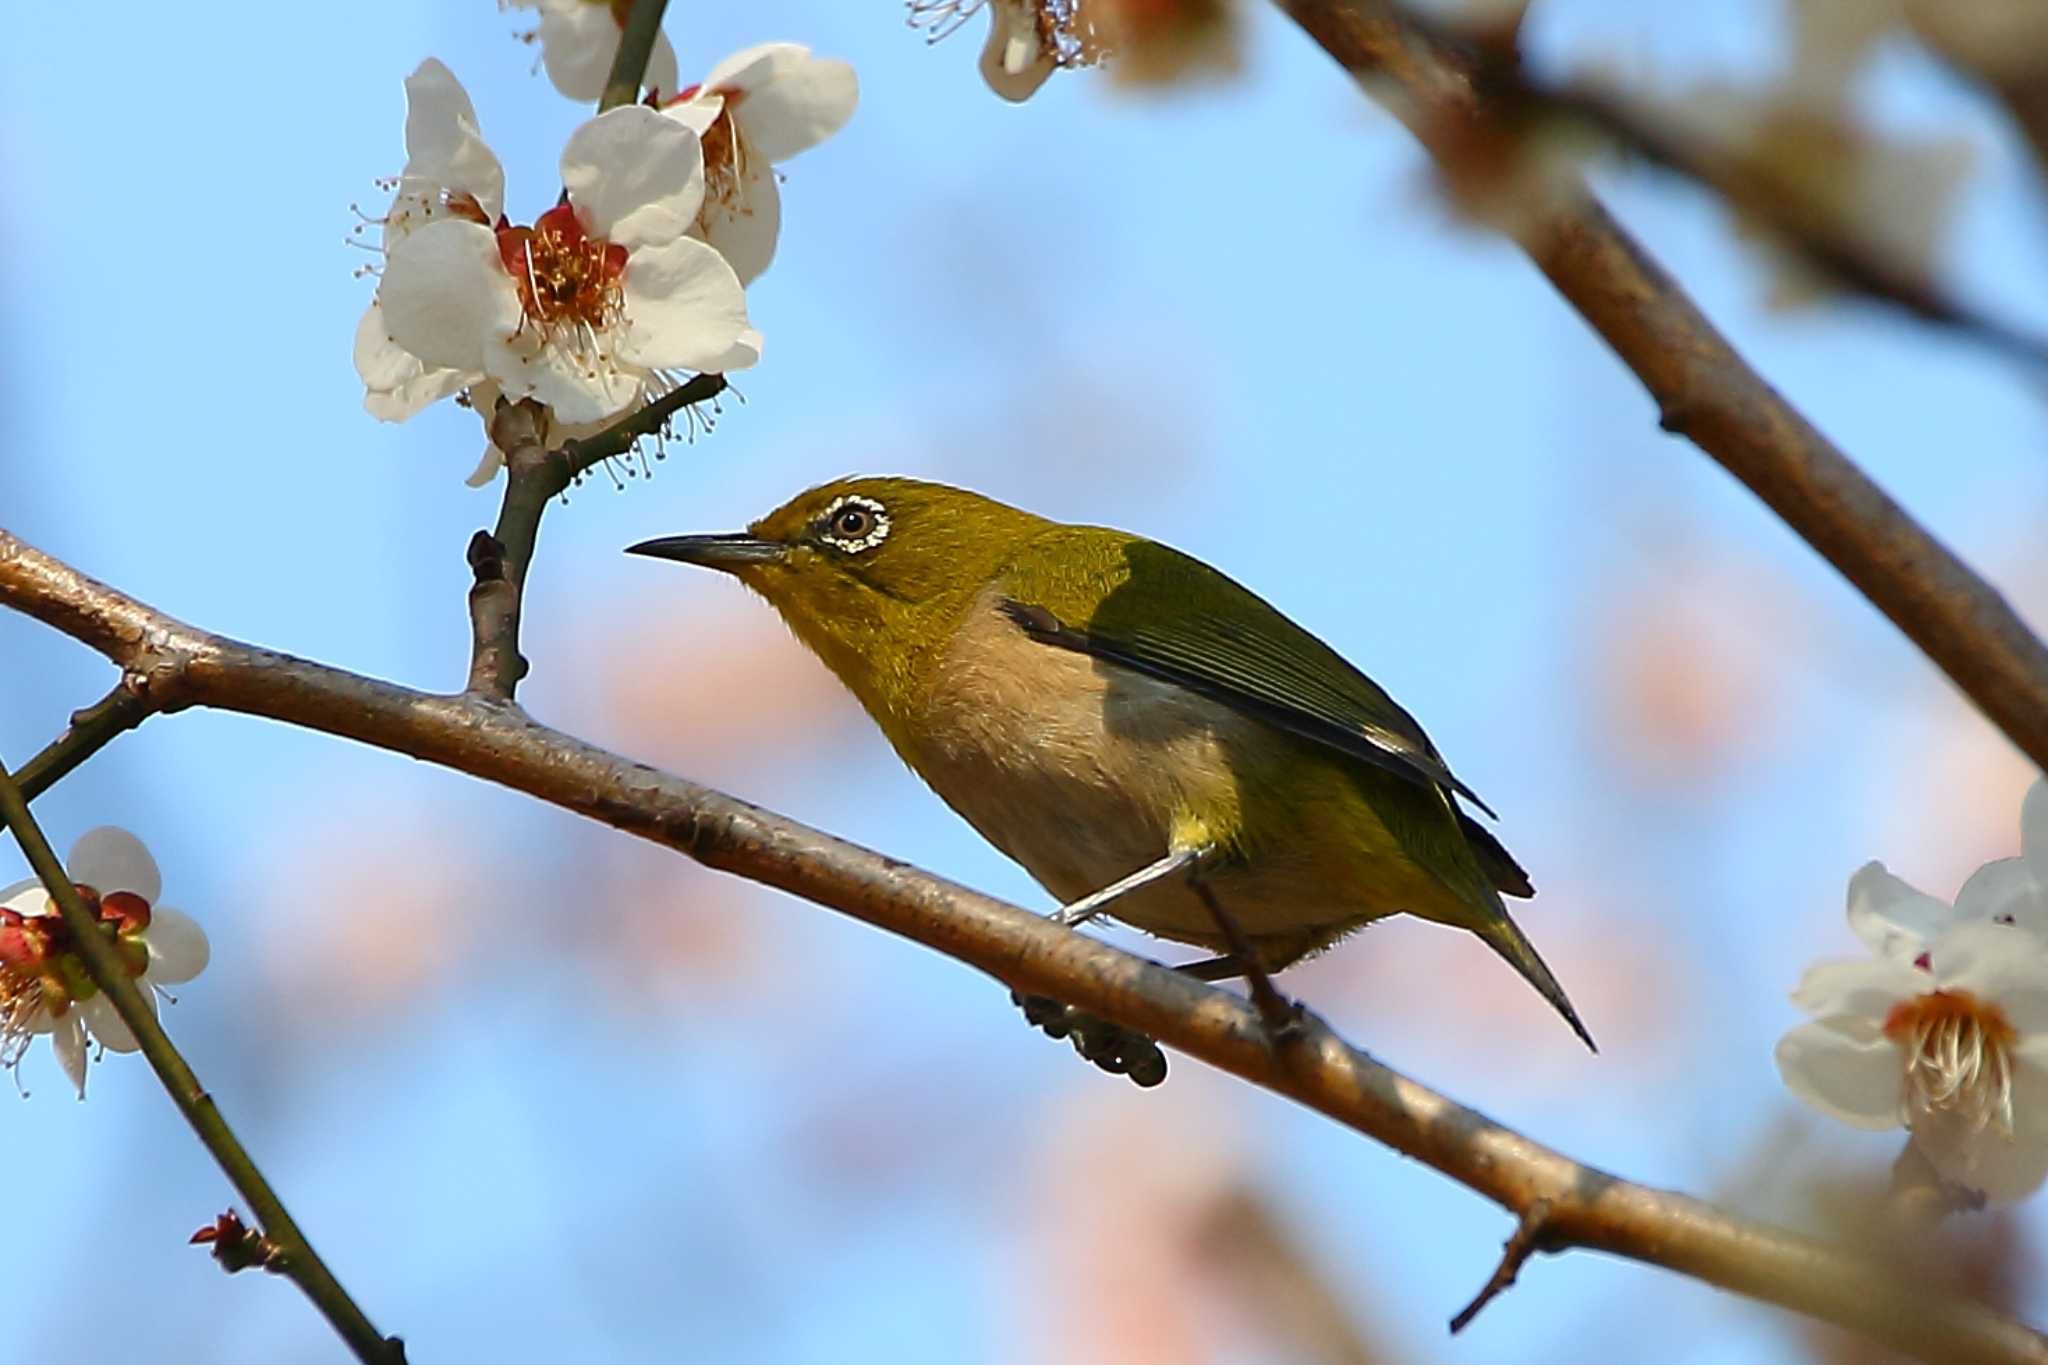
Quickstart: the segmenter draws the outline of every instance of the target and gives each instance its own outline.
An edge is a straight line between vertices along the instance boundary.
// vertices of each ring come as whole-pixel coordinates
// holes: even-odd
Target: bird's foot
[[[1167,1073],[1167,1061],[1157,1042],[1146,1036],[1046,996],[1025,995],[1012,991],[1011,1000],[1022,1010],[1028,1022],[1054,1039],[1069,1039],[1077,1053],[1109,1074],[1126,1075],[1135,1084],[1145,1089],[1162,1083]]]
[[[1195,875],[1189,883],[1206,904],[1230,952],[1222,958],[1196,965],[1190,974],[1206,980],[1222,974],[1240,974],[1245,979],[1252,1004],[1258,1012],[1270,1046],[1278,1053],[1306,1039],[1308,1033],[1306,1008],[1280,992],[1235,917],[1222,904],[1206,881]]]

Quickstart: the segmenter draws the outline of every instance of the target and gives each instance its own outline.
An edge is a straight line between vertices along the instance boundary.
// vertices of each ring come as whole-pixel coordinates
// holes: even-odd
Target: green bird
[[[1593,1046],[1560,985],[1506,910],[1501,895],[1533,896],[1528,875],[1458,801],[1491,813],[1451,771],[1416,721],[1372,680],[1264,600],[1203,562],[1129,532],[1052,521],[958,488],[902,478],[850,478],[803,493],[741,533],[668,537],[637,544],[629,552],[721,569],[761,595],[862,704],[902,759],[951,807],[1065,905],[1057,918],[1075,925],[1103,912],[1149,933],[1223,955],[1188,969],[1207,979],[1275,972],[1386,916],[1404,912],[1471,931],[1510,964]]]

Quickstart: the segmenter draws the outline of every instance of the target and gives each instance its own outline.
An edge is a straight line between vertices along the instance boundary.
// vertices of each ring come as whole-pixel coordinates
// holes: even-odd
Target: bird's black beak
[[[780,542],[763,539],[747,533],[725,533],[663,537],[642,542],[626,548],[627,553],[671,560],[729,571],[743,566],[779,562],[785,557],[788,548]]]

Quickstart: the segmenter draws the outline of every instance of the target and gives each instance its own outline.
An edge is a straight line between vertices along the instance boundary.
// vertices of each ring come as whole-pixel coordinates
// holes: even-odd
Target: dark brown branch
[[[2048,770],[2048,652],[1999,594],[1928,533],[1749,366],[1662,268],[1580,184],[1567,184],[1517,222],[1515,238],[1539,268],[1635,374],[1656,401],[1664,429],[1684,435],[1746,485],[1903,631],[2035,763]],[[1395,7],[1377,0],[1277,0],[1283,10],[1406,123],[1447,172],[1455,176],[1479,146],[1507,137],[1478,93],[1462,54],[1404,23]]]
[[[1549,1237],[1550,1205],[1548,1199],[1538,1198],[1522,1211],[1516,1230],[1505,1243],[1502,1257],[1490,1278],[1471,1302],[1450,1320],[1449,1329],[1453,1335],[1461,1332],[1497,1296],[1515,1283],[1522,1267],[1536,1252],[1558,1250]]]
[[[1588,87],[1538,84],[1514,56],[1484,33],[1467,35],[1402,5],[1387,5],[1401,23],[1409,26],[1444,60],[1462,67],[1502,133],[1523,136],[1545,123],[1588,126],[1658,167],[1699,184],[1772,233],[1783,247],[1838,287],[1891,306],[2035,366],[2048,367],[2048,339],[1966,308],[1919,268],[1881,248],[1801,185],[1756,159],[1718,149],[1606,91]]]
[[[615,107],[631,104],[639,99],[648,63],[658,36],[667,0],[633,0],[631,10],[624,22],[620,44],[597,108],[600,113]]]
[[[509,703],[529,667],[518,647],[524,586],[546,503],[567,484],[556,480],[561,457],[547,450],[548,410],[530,399],[512,403],[501,398],[490,420],[490,441],[505,456],[506,490],[494,533],[477,532],[466,553],[474,577],[468,600],[473,638],[468,690],[478,695]]]
[[[32,801],[119,735],[136,727],[154,711],[151,701],[125,678],[97,703],[73,713],[66,731],[30,759],[13,775],[26,800]]]
[[[1311,1013],[1300,1016],[1298,1040],[1278,1056],[1259,1015],[1244,1000],[1031,914],[702,786],[611,754],[536,723],[521,711],[465,695],[434,697],[200,631],[107,587],[0,531],[0,605],[24,612],[81,641],[143,679],[167,707],[206,705],[301,725],[470,773],[909,938],[1007,981],[1019,992],[1062,1000],[1286,1096],[1436,1168],[1521,1217],[1541,1202],[1547,1206],[1547,1246],[1593,1248],[1651,1263],[1858,1331],[1929,1361],[2048,1362],[2048,1339],[1980,1303],[1930,1290],[1843,1249],[1731,1214],[1690,1197],[1633,1184],[1579,1163],[1410,1080],[1347,1045]]]

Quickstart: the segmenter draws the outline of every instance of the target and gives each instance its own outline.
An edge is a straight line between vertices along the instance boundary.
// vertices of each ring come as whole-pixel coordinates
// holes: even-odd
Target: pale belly
[[[1243,782],[1242,765],[1284,740],[1255,721],[1171,685],[1024,638],[1008,621],[990,612],[963,632],[938,676],[927,734],[907,757],[949,805],[1063,903],[1100,889],[1182,846],[1205,841],[1206,825],[1243,829],[1243,802],[1259,800],[1259,786]],[[1249,858],[1224,862],[1208,875],[1206,883],[1252,938],[1277,958],[1291,959],[1372,918],[1407,908],[1380,895],[1361,896],[1353,868],[1310,860],[1305,849],[1269,842]],[[1222,943],[1208,904],[1178,875],[1120,898],[1109,915],[1162,937],[1218,948]],[[1292,812],[1315,825],[1348,817],[1331,802],[1331,809]],[[1324,848],[1351,842],[1340,837],[1299,840]]]

